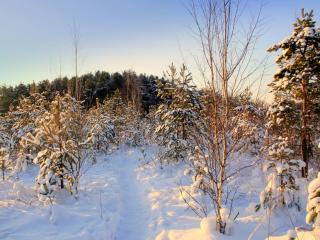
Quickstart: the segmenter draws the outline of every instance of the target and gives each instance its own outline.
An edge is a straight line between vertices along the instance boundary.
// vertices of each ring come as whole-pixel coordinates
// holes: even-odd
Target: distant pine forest
[[[150,108],[158,104],[159,100],[156,93],[156,80],[160,78],[156,76],[143,74],[137,74],[133,71],[128,71],[111,73],[104,71],[98,71],[94,73],[88,73],[78,77],[80,83],[81,101],[83,101],[83,106],[89,108],[96,104],[97,100],[102,102],[106,98],[111,96],[118,89],[125,101],[131,101],[134,93],[134,96],[140,103],[142,112],[148,113]],[[37,83],[24,84],[22,83],[16,86],[0,86],[0,113],[5,113],[12,107],[17,105],[21,97],[26,97],[35,92],[42,93],[50,101],[54,98],[57,93],[63,94],[68,93],[72,96],[75,96],[76,86],[76,77],[60,77],[51,81],[49,80],[43,80]]]

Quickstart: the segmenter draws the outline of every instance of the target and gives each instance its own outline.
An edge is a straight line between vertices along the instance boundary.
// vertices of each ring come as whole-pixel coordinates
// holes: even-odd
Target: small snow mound
[[[183,176],[190,176],[193,172],[194,171],[190,168],[187,168],[185,169],[183,174],[185,175]]]
[[[132,156],[134,152],[133,150],[129,150],[127,154],[129,155],[127,156]]]
[[[13,187],[12,186],[13,191],[12,191],[18,199],[32,198],[32,190],[30,193],[30,189],[26,188],[21,182],[14,182]]]
[[[229,213],[229,209],[225,208],[222,208],[220,211],[221,216],[223,221],[226,221],[228,219]]]
[[[310,182],[308,189],[308,192],[311,193],[315,191],[320,188],[320,171],[318,174],[318,177]]]
[[[202,232],[204,236],[208,236],[208,237],[213,235],[215,231],[216,223],[216,217],[212,216],[211,217],[207,217],[202,219],[200,223],[200,227],[201,231]]]
[[[287,235],[289,239],[295,239],[297,236],[297,234],[295,230],[293,229],[289,230],[288,229]]]

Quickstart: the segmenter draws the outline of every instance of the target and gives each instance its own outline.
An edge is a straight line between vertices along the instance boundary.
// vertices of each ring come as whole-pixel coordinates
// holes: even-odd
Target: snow
[[[227,235],[222,235],[216,232],[215,227],[215,218],[214,213],[209,213],[208,217],[201,219],[194,214],[191,210],[187,208],[181,196],[180,191],[181,187],[191,186],[192,182],[189,172],[189,167],[184,163],[173,165],[165,166],[160,170],[150,162],[149,164],[140,166],[137,173],[139,180],[145,188],[148,197],[151,210],[149,221],[149,239],[164,240],[243,240],[247,239],[256,240],[265,239],[268,235],[269,216],[264,209],[257,213],[254,209],[256,204],[251,201],[259,202],[258,198],[259,192],[256,190],[263,186],[261,179],[261,170],[257,168],[244,173],[240,180],[243,184],[240,190],[247,194],[241,197],[237,203],[240,214],[235,222],[229,221],[230,228],[227,232]],[[286,234],[289,229],[292,229],[292,225],[288,219],[288,212],[284,213],[280,211],[270,217],[270,231],[275,235]],[[303,220],[304,213],[298,213],[293,209],[289,209],[290,215],[294,224],[303,224]],[[145,148],[148,156],[154,154],[156,150],[151,148]],[[225,209],[223,214],[227,220],[229,210]],[[302,220],[298,217],[302,216]]]
[[[113,158],[113,167],[116,171],[120,192],[120,199],[121,204],[119,225],[117,231],[115,235],[115,239],[120,240],[141,240],[146,239],[147,233],[148,218],[149,214],[148,213],[149,207],[147,202],[145,201],[144,196],[143,186],[138,183],[135,172],[137,166],[137,162],[140,156],[138,149],[135,149],[135,151],[129,149],[126,156],[121,152],[116,153]]]
[[[256,213],[254,209],[259,200],[259,190],[263,185],[261,178],[262,171],[259,167],[249,170],[240,177],[241,185],[239,191],[243,192],[235,202],[236,210],[240,213],[235,221],[228,218],[230,210],[222,209],[223,217],[229,228],[226,235],[219,234],[216,230],[214,212],[209,213],[207,217],[202,219],[195,215],[193,211],[187,208],[181,195],[181,187],[192,187],[192,173],[190,176],[190,165],[183,163],[161,167],[154,161],[158,147],[154,146],[145,147],[142,155],[141,149],[124,146],[110,155],[102,154],[98,156],[96,163],[88,168],[80,183],[79,195],[77,199],[62,191],[57,192],[55,200],[52,205],[44,198],[42,202],[37,199],[37,190],[34,186],[34,178],[38,169],[30,166],[27,171],[20,174],[19,180],[11,179],[0,183],[0,239],[8,240],[51,239],[68,239],[146,240],[240,240],[248,239],[255,240],[266,239],[268,230],[274,235],[269,239],[288,239],[287,231],[294,228],[288,218],[289,211],[292,221],[298,226],[303,224],[304,212],[297,212],[292,209],[287,212],[278,211],[270,216],[264,208]],[[302,239],[317,239],[311,237],[314,233],[304,230],[295,230],[299,237],[308,236]]]
[[[320,188],[320,171],[318,174],[318,177],[311,182],[308,187],[308,193],[312,193],[316,191]]]
[[[287,233],[288,237],[291,238],[296,238],[297,236],[297,234],[295,230],[289,230]]]
[[[117,200],[118,196],[115,193],[117,186],[113,186],[115,179],[114,173],[107,169],[110,164],[104,157],[100,157],[100,163],[89,169],[88,173],[83,179],[78,200],[71,197],[58,196],[57,201],[52,206],[47,204],[43,205],[36,197],[36,191],[33,186],[34,184],[33,180],[37,169],[34,168],[30,169],[21,176],[21,181],[16,182],[12,180],[0,183],[0,222],[1,226],[0,235],[0,239],[21,239],[25,240],[32,239],[60,239],[112,239],[118,220],[118,209]]]
[[[292,239],[305,240],[317,240],[319,239],[316,234],[316,233],[309,231],[304,231],[302,230],[295,233],[296,237]],[[288,237],[295,236],[293,235],[290,236],[289,233],[291,234],[293,232],[288,232],[288,234],[284,236],[272,236],[267,240],[292,240]]]

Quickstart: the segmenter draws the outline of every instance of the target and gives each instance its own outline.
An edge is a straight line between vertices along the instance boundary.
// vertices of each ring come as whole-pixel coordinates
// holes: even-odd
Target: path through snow
[[[214,226],[213,219],[205,219],[200,225],[200,220],[192,211],[187,209],[180,192],[180,186],[189,187],[192,182],[191,176],[185,174],[187,166],[183,163],[165,167],[161,169],[152,164],[146,164],[143,168],[139,167],[139,160],[142,156],[138,148],[123,147],[109,155],[99,155],[95,164],[90,166],[81,180],[79,195],[77,200],[72,196],[64,196],[52,206],[39,201],[34,186],[34,179],[38,170],[36,166],[30,166],[26,172],[21,172],[18,179],[13,178],[0,182],[0,240],[28,240],[39,239],[54,240],[58,239],[79,240],[197,240],[219,239],[223,240],[242,240],[247,239],[264,218],[264,212],[256,213],[254,209],[255,203],[249,200],[237,208],[240,214],[233,226],[232,236],[218,236],[209,226]],[[283,235],[291,226],[286,216],[278,214],[270,221],[275,234],[284,236],[272,239],[288,239]],[[244,183],[248,179],[249,185],[243,185],[243,192],[250,192],[252,184],[256,182],[257,174],[248,174],[248,178],[239,179]],[[267,238],[268,221],[266,221],[254,235],[253,239],[263,239]],[[149,147],[145,150],[148,155],[147,159],[154,159],[155,148]],[[304,239],[316,239],[311,236],[312,232],[300,232]],[[290,213],[296,220],[301,214],[292,209]],[[287,224],[287,229],[279,230],[279,226]]]
[[[118,151],[113,157],[110,164],[116,173],[117,179],[119,185],[120,193],[120,216],[119,223],[117,231],[115,235],[115,240],[144,240],[147,238],[148,218],[149,214],[148,213],[148,206],[149,206],[147,198],[144,193],[143,186],[138,183],[136,175],[136,170],[138,163],[139,154],[136,153],[137,149],[132,150],[128,150],[128,154],[121,154],[122,151]]]

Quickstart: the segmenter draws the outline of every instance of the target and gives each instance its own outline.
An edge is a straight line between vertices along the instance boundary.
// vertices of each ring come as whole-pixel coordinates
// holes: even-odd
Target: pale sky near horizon
[[[163,72],[171,62],[179,64],[186,61],[192,70],[196,72],[192,55],[198,48],[190,29],[193,23],[184,6],[189,0],[54,0],[0,0],[0,85],[13,85],[46,79],[52,80],[60,75],[60,63],[62,75],[72,76],[74,72],[73,47],[72,42],[73,26],[75,22],[80,36],[80,74],[102,70],[113,72],[131,69],[139,73],[155,74],[161,76]],[[262,58],[267,54],[266,49],[274,43],[278,42],[290,33],[292,29],[292,24],[303,6],[306,10],[315,9],[315,18],[320,26],[320,0],[263,0],[264,4],[262,15],[264,19],[263,33],[257,45],[257,56]],[[263,87],[271,77],[276,66],[271,64],[263,82]],[[253,15],[256,8],[251,7],[260,0],[248,0],[248,6],[252,8]],[[267,91],[264,86],[263,91]]]

